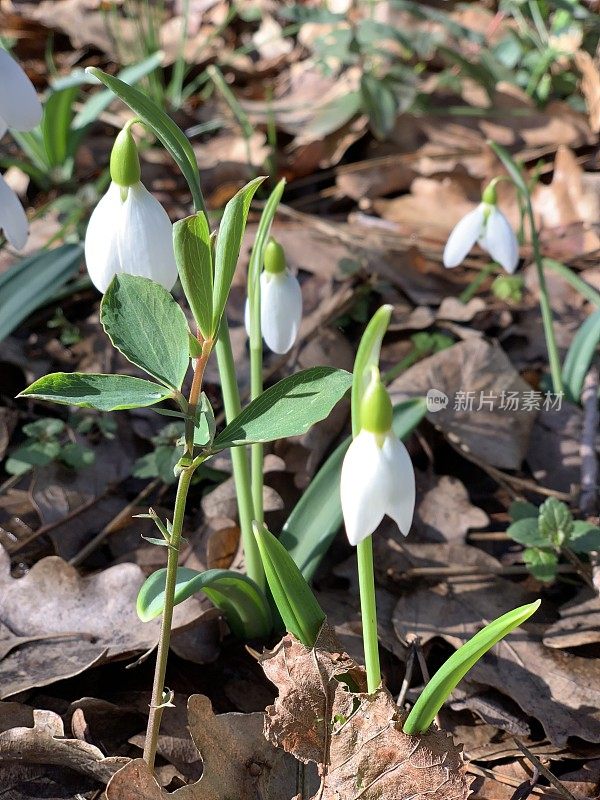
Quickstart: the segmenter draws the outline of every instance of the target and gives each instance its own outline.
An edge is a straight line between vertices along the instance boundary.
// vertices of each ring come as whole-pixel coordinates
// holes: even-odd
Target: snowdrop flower
[[[444,249],[443,260],[444,266],[448,268],[455,267],[461,263],[476,242],[498,263],[508,272],[512,274],[516,269],[519,258],[519,248],[517,239],[506,217],[497,207],[497,194],[493,180],[483,192],[482,201],[475,209],[467,214],[460,220],[451,233]]]
[[[140,181],[140,168],[136,145],[127,125],[116,138],[110,161],[111,184],[91,215],[85,237],[85,255],[88,272],[93,283],[101,292],[105,292],[114,276],[121,273],[142,276],[153,280],[169,290],[173,288],[178,276],[173,247],[172,225],[165,210]]]
[[[286,266],[283,247],[272,238],[265,248],[264,269],[260,276],[261,329],[264,340],[270,350],[277,354],[285,354],[291,349],[296,340],[302,317],[302,296],[300,286],[297,279]],[[245,320],[247,333],[250,337],[249,302],[246,301]]]
[[[413,466],[407,450],[392,431],[392,405],[388,394],[380,378],[378,369],[373,367],[371,379],[363,398],[360,409],[361,430],[351,444],[343,461],[340,486],[341,502],[346,532],[350,543],[355,546],[374,532],[386,514],[394,520],[404,535],[408,533],[413,518],[415,499],[415,480]]]
[[[0,48],[0,136],[1,138],[9,127],[22,131],[27,131],[35,127],[41,119],[42,108],[32,83],[19,65],[6,50]],[[9,243],[18,251],[26,245],[29,229],[27,217],[20,200],[12,189],[0,174],[0,227]]]

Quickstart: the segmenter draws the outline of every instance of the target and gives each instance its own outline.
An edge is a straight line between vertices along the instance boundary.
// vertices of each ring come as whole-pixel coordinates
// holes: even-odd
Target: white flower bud
[[[458,266],[464,259],[476,242],[498,263],[508,272],[512,274],[516,269],[519,258],[519,248],[516,236],[504,214],[493,204],[481,202],[476,208],[464,216],[457,224],[450,234],[444,250],[443,261],[445,267],[450,268]]]

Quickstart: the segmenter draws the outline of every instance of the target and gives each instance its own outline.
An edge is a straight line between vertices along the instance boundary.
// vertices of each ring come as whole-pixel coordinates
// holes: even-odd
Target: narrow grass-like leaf
[[[282,544],[263,526],[255,524],[254,530],[269,587],[275,603],[288,632],[292,634],[307,647],[313,647],[326,617],[308,584],[293,559]]]
[[[522,606],[503,615],[487,625],[454,653],[440,668],[425,687],[410,713],[403,727],[404,734],[414,735],[425,732],[442,706],[459,682],[490,648],[515,628],[525,622],[538,608],[541,600]]]
[[[576,333],[572,341],[564,361],[562,373],[564,386],[567,393],[567,399],[573,402],[580,402],[585,377],[595,356],[600,339],[600,309],[590,315]]]
[[[218,330],[220,321],[226,305],[237,263],[250,205],[253,197],[260,184],[264,181],[264,177],[258,177],[241,189],[226,205],[220,225],[216,241],[213,298],[213,313],[211,338],[215,336]]]
[[[283,379],[268,389],[259,397],[250,403],[215,439],[213,446],[216,451],[228,447],[269,441],[303,434],[315,423],[327,417],[331,410],[350,388],[352,377],[347,371],[329,367],[314,367],[299,372]]]
[[[239,638],[248,640],[264,638],[269,635],[272,629],[272,618],[269,605],[264,595],[253,581],[245,574],[223,569],[214,569],[203,572],[198,572],[188,568],[178,567],[174,601],[177,605],[196,593],[203,592],[224,613],[231,631]],[[137,600],[137,613],[141,620],[145,622],[158,617],[164,609],[164,596],[166,569],[161,569],[149,576],[140,589]]]
[[[292,557],[306,579],[311,582],[317,568],[328,549],[342,523],[342,513],[339,489],[342,461],[351,441],[349,436],[329,457],[314,477],[309,486],[303,493],[286,522],[279,540]],[[404,401],[394,407],[393,429],[396,435],[402,439],[408,436],[422,420],[427,412],[425,400],[420,398]]]
[[[504,166],[515,185],[522,192],[524,196],[529,197],[529,191],[522,171],[519,167],[506,148],[489,139],[488,142],[489,146],[497,156]]]
[[[357,435],[361,429],[360,418],[360,409],[362,397],[370,379],[371,368],[379,366],[380,351],[383,338],[386,332],[390,321],[392,310],[392,305],[383,305],[375,313],[365,329],[358,348],[354,364],[352,388],[352,426],[353,436]]]
[[[41,123],[41,128],[47,160],[49,167],[56,167],[64,164],[70,154],[70,131],[73,114],[73,103],[79,91],[78,87],[71,87],[52,92],[44,104],[43,117]]]
[[[59,372],[42,377],[20,393],[18,397],[47,401],[59,404],[108,411],[147,407],[168,399],[172,394],[170,390],[159,384],[135,377],[123,375],[76,373],[65,373]]]
[[[0,276],[0,341],[7,336],[34,311],[50,300],[55,294],[78,270],[83,254],[83,248],[78,244],[66,244],[52,250],[38,252],[19,261]]]
[[[200,212],[179,221],[174,225],[173,232],[175,257],[181,282],[187,299],[199,329],[205,340],[211,337],[213,289],[213,273],[211,235],[208,221],[204,212]]]
[[[114,277],[105,294],[101,304],[100,319],[114,346],[130,361],[172,389],[179,390],[189,365],[189,329],[183,312],[170,293],[160,285],[147,278],[120,273]]]

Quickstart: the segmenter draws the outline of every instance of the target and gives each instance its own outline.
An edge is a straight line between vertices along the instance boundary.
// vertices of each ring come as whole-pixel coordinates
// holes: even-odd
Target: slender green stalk
[[[263,463],[264,449],[262,443],[251,444],[251,474],[252,494],[254,513],[254,519],[262,526],[264,520],[263,497]],[[251,391],[251,401],[257,398],[263,393],[263,349],[261,340],[258,347],[250,346],[250,369]],[[251,319],[251,325],[260,324],[260,307],[258,321]]]
[[[554,331],[552,312],[549,299],[545,277],[539,239],[530,196],[526,197],[526,211],[530,225],[530,230],[534,259],[537,269],[540,297],[540,306],[553,386],[553,391],[557,394],[563,394],[562,370]]]
[[[187,496],[189,488],[195,467],[189,467],[180,473],[175,505],[171,537],[168,553],[167,569],[165,587],[165,605],[162,618],[160,636],[157,651],[157,657],[149,716],[143,756],[150,769],[153,769],[163,708],[163,695],[172,624],[178,560]]]
[[[493,274],[496,269],[496,265],[495,262],[488,262],[477,274],[473,280],[462,292],[459,297],[459,301],[464,304],[467,304],[473,297],[489,276]]]
[[[566,265],[550,258],[543,258],[543,266],[550,269],[560,276],[566,281],[587,300],[600,308],[600,293]]]
[[[208,67],[206,71],[212,80],[215,86],[229,106],[241,128],[245,143],[246,149],[246,154],[248,166],[253,170],[251,148],[250,144],[254,131],[248,116],[227,83],[221,71],[217,66],[213,64]]]
[[[363,640],[368,689],[369,693],[376,691],[381,682],[380,666],[378,644],[377,618],[373,558],[372,535],[368,537],[359,543],[357,547],[358,569],[362,624]]]
[[[241,533],[245,556],[247,573],[261,589],[265,589],[265,577],[259,552],[252,528],[254,516],[250,475],[246,447],[235,447],[230,450],[237,497]],[[224,406],[227,422],[232,421],[242,411],[227,320],[224,314],[221,320],[217,343],[215,348],[221,382]]]

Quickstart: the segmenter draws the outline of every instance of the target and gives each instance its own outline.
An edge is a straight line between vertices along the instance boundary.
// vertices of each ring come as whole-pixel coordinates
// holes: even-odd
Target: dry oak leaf
[[[288,634],[276,649],[264,655],[261,660],[266,675],[280,690],[274,705],[267,709],[265,736],[274,744],[283,748],[304,762],[313,761],[318,764],[322,785],[312,800],[400,800],[424,798],[444,800],[467,798],[471,779],[467,775],[461,748],[456,746],[449,735],[433,727],[422,736],[408,736],[402,732],[403,716],[386,689],[382,688],[372,695],[365,692],[365,671],[345,654],[336,651],[337,646],[333,634],[325,627],[314,649],[308,649]]]

